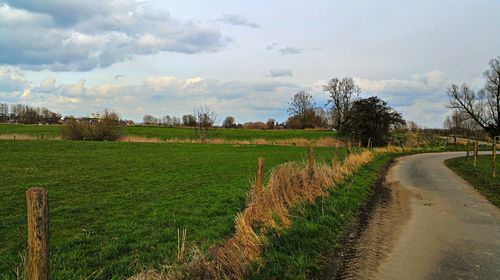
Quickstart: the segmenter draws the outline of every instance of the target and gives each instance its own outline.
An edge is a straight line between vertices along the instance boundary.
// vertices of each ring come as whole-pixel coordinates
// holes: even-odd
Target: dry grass
[[[389,148],[377,149],[373,151],[365,150],[359,153],[351,153],[341,165],[336,159],[331,164],[316,164],[304,166],[294,163],[286,163],[278,166],[271,172],[269,181],[264,188],[253,185],[248,195],[247,206],[242,213],[238,214],[235,219],[235,232],[233,236],[227,239],[220,245],[213,247],[201,257],[194,258],[173,270],[160,272],[147,271],[133,277],[134,280],[145,279],[178,279],[182,278],[197,279],[244,279],[251,263],[259,257],[262,245],[265,241],[265,234],[269,229],[278,227],[283,228],[289,227],[291,223],[290,212],[294,205],[312,202],[317,198],[325,195],[340,182],[355,172],[363,165],[369,162],[375,153],[379,153],[400,150],[401,148]]]
[[[117,140],[121,142],[132,142],[155,143],[190,143],[221,144],[244,145],[266,145],[289,146],[307,147],[311,145],[317,147],[331,147],[344,146],[345,144],[333,137],[325,137],[315,140],[310,140],[302,138],[294,138],[279,140],[268,140],[259,138],[248,140],[229,140],[218,138],[208,139],[204,140],[198,139],[190,139],[172,138],[168,139],[150,138],[135,136],[125,136]]]
[[[36,136],[25,134],[18,134],[15,133],[11,134],[0,134],[0,140],[18,140],[22,141],[31,140],[61,140],[61,138],[59,137],[51,137],[43,135]]]

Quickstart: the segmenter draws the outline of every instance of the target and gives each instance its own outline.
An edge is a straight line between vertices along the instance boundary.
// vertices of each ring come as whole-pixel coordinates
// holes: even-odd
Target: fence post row
[[[49,280],[49,215],[48,198],[48,193],[46,189],[40,188],[31,188],[26,191],[27,205],[28,233],[28,247],[27,270],[27,275],[29,280]]]

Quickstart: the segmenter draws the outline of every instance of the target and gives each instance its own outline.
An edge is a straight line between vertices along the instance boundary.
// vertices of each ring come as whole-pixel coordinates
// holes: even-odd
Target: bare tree
[[[500,56],[493,59],[489,62],[490,69],[484,72],[486,83],[485,87],[477,93],[471,90],[468,85],[464,83],[460,86],[453,84],[448,88],[448,95],[450,98],[450,102],[449,107],[465,114],[471,119],[475,121],[491,138],[500,134]]]
[[[296,117],[299,122],[300,128],[305,128],[308,120],[308,112],[313,110],[315,105],[312,95],[302,90],[297,93],[292,97],[292,101],[289,103],[289,107],[288,112],[291,117]]]
[[[330,80],[327,84],[323,86],[323,91],[328,92],[329,94],[329,99],[327,105],[331,104],[331,111],[333,122],[334,128],[338,130],[342,130],[349,120],[350,114],[351,109],[354,102],[359,98],[359,94],[361,91],[360,87],[355,84],[354,80],[350,77],[346,77],[339,79],[335,77]]]
[[[203,141],[207,140],[210,137],[214,135],[216,131],[214,127],[217,122],[217,116],[216,111],[212,107],[208,106],[200,106],[195,108],[193,112],[196,119],[195,133],[197,138]]]

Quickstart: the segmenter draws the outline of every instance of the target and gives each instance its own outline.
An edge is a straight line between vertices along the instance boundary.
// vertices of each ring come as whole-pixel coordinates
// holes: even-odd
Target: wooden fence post
[[[349,140],[347,144],[347,154],[348,156],[351,152],[351,141]]]
[[[40,188],[31,188],[26,191],[27,205],[28,231],[28,247],[27,270],[27,275],[29,280],[49,280],[49,218],[48,193],[46,189]]]
[[[263,158],[258,158],[257,161],[256,179],[256,183],[255,184],[258,189],[262,190],[263,188],[263,183],[264,171],[263,173],[265,159]]]
[[[466,161],[470,160],[469,159],[469,139],[467,139],[466,146]]]
[[[476,167],[478,154],[478,139],[476,138],[474,146],[474,159],[473,166]]]
[[[492,177],[495,178],[496,176],[496,148],[497,138],[500,138],[499,136],[493,138],[492,156]]]
[[[315,161],[314,156],[314,150],[312,146],[310,146],[309,149],[308,158],[309,168],[310,170],[314,170]]]
[[[333,169],[337,168],[338,163],[337,160],[338,154],[337,147],[334,147],[332,159],[332,168],[335,168]]]
[[[372,142],[371,138],[371,136],[368,140],[367,147],[369,150],[371,147],[371,140]]]

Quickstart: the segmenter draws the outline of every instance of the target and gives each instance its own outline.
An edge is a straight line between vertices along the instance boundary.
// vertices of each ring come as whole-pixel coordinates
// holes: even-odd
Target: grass
[[[266,157],[266,171],[278,164],[293,160],[305,161],[307,152],[304,148],[255,145],[238,146],[234,145],[172,144],[51,141],[0,141],[1,160],[0,169],[0,278],[15,279],[15,270],[21,261],[20,254],[24,255],[26,240],[26,223],[25,190],[30,187],[44,187],[49,189],[51,249],[51,279],[118,279],[135,274],[147,267],[157,267],[175,259],[177,250],[177,229],[187,228],[187,244],[205,248],[234,233],[234,216],[245,207],[246,195],[255,172],[256,157]],[[318,160],[330,161],[332,149],[320,148],[316,152]]]
[[[473,161],[472,156],[467,162],[464,157],[455,158],[444,161],[446,165],[477,189],[493,204],[500,208],[500,173],[498,155],[497,156],[497,178],[492,178],[492,155],[488,156],[479,156],[476,167],[473,166]]]
[[[365,203],[372,192],[372,186],[379,176],[379,171],[395,154],[384,154],[378,156],[345,182],[338,185],[327,197],[319,198],[312,204],[295,207],[292,214],[293,219],[290,227],[286,230],[274,229],[267,234],[268,239],[262,255],[260,261],[254,263],[250,279],[310,279],[320,274],[325,268],[327,257],[334,249],[339,248],[342,244],[340,243],[344,233]]]
[[[254,139],[277,140],[281,140],[295,138],[301,138],[311,140],[315,140],[324,137],[330,137],[335,135],[335,132],[327,130],[261,130],[239,129],[218,129],[213,137],[228,140],[250,140]],[[174,128],[147,126],[125,126],[122,133],[127,136],[133,136],[149,138],[170,139],[196,139],[194,128]],[[61,135],[62,126],[54,125],[50,126],[0,124],[0,134],[26,134],[39,137],[57,137]]]

